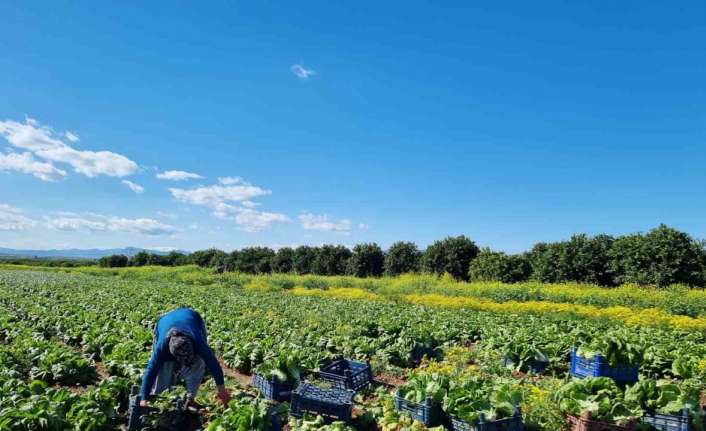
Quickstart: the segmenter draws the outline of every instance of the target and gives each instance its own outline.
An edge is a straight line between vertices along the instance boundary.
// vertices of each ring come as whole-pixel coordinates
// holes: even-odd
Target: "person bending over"
[[[217,385],[217,396],[224,405],[230,400],[230,395],[224,384],[224,377],[222,369],[207,341],[207,334],[203,319],[195,310],[188,308],[179,308],[164,315],[158,320],[155,330],[152,354],[144,374],[141,387],[141,405],[146,407],[149,394],[158,394],[174,386],[178,381],[184,380],[187,392],[186,407],[200,407],[194,402],[207,367],[213,376]]]

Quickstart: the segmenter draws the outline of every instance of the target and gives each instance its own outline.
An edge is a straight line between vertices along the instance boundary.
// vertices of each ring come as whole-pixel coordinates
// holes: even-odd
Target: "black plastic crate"
[[[575,377],[607,377],[611,378],[617,383],[621,383],[628,384],[638,382],[639,366],[624,366],[612,367],[606,362],[601,354],[597,353],[594,358],[590,359],[585,358],[577,354],[576,348],[572,350],[571,363],[571,375]]]
[[[479,422],[476,424],[471,424],[455,417],[450,417],[451,425],[453,431],[523,431],[524,428],[521,411],[518,407],[512,417],[491,421],[486,421],[484,413],[480,413]]]
[[[350,390],[344,390],[333,388],[322,388],[309,383],[303,382],[292,393],[290,414],[296,417],[300,417],[305,413],[316,414],[328,419],[344,421],[350,423],[352,416],[352,410],[354,391]]]
[[[291,397],[291,394],[294,388],[294,384],[290,382],[282,382],[274,376],[268,379],[259,374],[255,374],[253,378],[253,384],[266,398],[280,402],[288,401]]]
[[[333,387],[340,389],[358,391],[369,385],[373,380],[373,375],[371,366],[369,361],[362,362],[344,359],[339,359],[321,367],[319,374],[320,378],[331,383]]]
[[[398,389],[396,393],[395,402],[396,409],[401,413],[408,415],[413,419],[423,423],[426,427],[432,427],[440,425],[444,422],[444,413],[440,406],[432,401],[431,398],[426,398],[422,404],[407,400],[404,397],[404,392],[402,389]]]
[[[692,431],[691,422],[691,418],[689,408],[684,408],[680,416],[674,415],[660,414],[656,413],[652,414],[646,412],[641,419],[641,423],[649,425],[653,429],[659,431]]]
[[[532,373],[537,374],[543,374],[546,370],[549,363],[545,361],[530,360],[525,362],[521,370],[519,371]],[[507,368],[514,368],[518,365],[516,363],[506,356],[503,359],[503,366]]]

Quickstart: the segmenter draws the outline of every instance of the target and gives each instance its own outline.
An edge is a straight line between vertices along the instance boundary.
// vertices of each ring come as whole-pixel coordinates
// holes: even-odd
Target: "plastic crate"
[[[319,373],[319,377],[331,383],[335,388],[347,390],[348,389],[358,391],[369,385],[373,380],[373,375],[371,366],[369,361],[361,362],[344,359],[338,359],[322,367]]]
[[[530,373],[539,374],[543,374],[546,370],[549,363],[541,361],[532,360],[526,362],[523,366],[524,370],[519,371],[525,371]],[[514,361],[511,360],[507,357],[503,357],[503,363],[504,367],[514,369],[516,365]]]
[[[294,388],[294,384],[289,382],[282,382],[273,376],[269,379],[259,374],[255,374],[253,378],[253,384],[266,398],[280,402],[288,401]]]
[[[617,383],[633,383],[638,380],[639,366],[629,366],[611,367],[608,363],[604,362],[604,357],[600,354],[596,354],[594,358],[588,359],[578,355],[575,347],[572,351],[571,362],[571,375],[575,377],[607,377],[611,378]]]
[[[680,416],[654,413],[655,414],[645,413],[641,419],[641,423],[649,425],[653,429],[659,431],[691,431],[691,417],[688,408],[684,408]]]
[[[423,423],[425,426],[430,427],[441,425],[444,420],[444,414],[440,406],[432,401],[430,398],[425,399],[424,403],[418,403],[404,399],[404,390],[398,389],[396,393],[395,402],[395,406],[398,411],[409,416],[413,419]]]
[[[352,417],[352,402],[355,391],[349,390],[344,390],[333,388],[321,388],[309,383],[301,383],[292,393],[290,414],[296,417],[300,417],[305,413],[312,413],[330,419],[350,422]]]
[[[627,426],[622,426],[596,421],[586,418],[578,417],[571,415],[566,416],[570,431],[631,431],[635,429],[635,424],[631,424]]]
[[[471,424],[455,417],[450,417],[451,423],[451,427],[453,431],[523,431],[524,428],[521,411],[518,407],[512,417],[491,421],[486,421],[483,413],[480,414],[479,421],[477,424]]]

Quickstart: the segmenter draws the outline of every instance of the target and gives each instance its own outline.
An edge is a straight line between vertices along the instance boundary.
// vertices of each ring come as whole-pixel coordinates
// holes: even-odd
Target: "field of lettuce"
[[[521,414],[525,429],[556,431],[570,428],[567,416],[582,417],[631,429],[651,429],[639,419],[646,414],[681,414],[686,406],[690,430],[704,430],[701,402],[706,380],[706,294],[703,290],[638,288],[630,285],[611,289],[582,285],[464,283],[428,276],[367,279],[310,276],[217,274],[193,267],[104,269],[43,269],[6,266],[0,269],[0,430],[98,430],[125,429],[129,387],[138,382],[151,352],[153,324],[161,314],[179,306],[195,307],[206,320],[210,343],[225,366],[227,384],[237,394],[226,409],[212,400],[209,379],[198,400],[208,407],[194,418],[190,429],[227,430],[269,430],[273,409],[286,412],[287,405],[274,406],[246,383],[253,372],[296,379],[301,374],[314,381],[319,364],[338,356],[370,361],[379,384],[357,394],[353,422],[324,424],[319,417],[291,418],[289,430],[421,430],[426,428],[396,410],[394,399],[396,388],[409,402],[430,399],[445,415],[476,425],[481,415],[490,421]],[[588,359],[600,352],[611,365],[639,365],[640,381],[621,387],[606,377],[575,379],[569,374],[572,349]],[[172,399],[180,390],[158,399],[145,424],[147,430],[174,429]],[[536,361],[547,365],[542,373],[531,372]]]

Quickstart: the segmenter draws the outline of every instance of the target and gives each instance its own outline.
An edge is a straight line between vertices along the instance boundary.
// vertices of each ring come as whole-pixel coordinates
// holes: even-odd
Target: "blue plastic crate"
[[[660,414],[657,413],[653,414],[645,413],[641,419],[641,423],[649,425],[653,429],[659,431],[691,431],[691,419],[689,409],[687,408],[682,410],[682,414],[678,416],[674,415]]]
[[[525,369],[523,371],[536,374],[542,374],[545,372],[549,362],[547,362],[532,360],[525,362],[523,368]],[[503,366],[507,368],[515,368],[516,364],[511,360],[507,357],[504,357],[503,362]]]
[[[612,367],[606,362],[604,362],[604,357],[600,354],[596,354],[594,358],[589,359],[579,356],[574,348],[572,352],[571,361],[571,375],[575,377],[607,377],[611,378],[617,383],[633,383],[638,380],[639,366],[628,366]]]
[[[521,411],[518,407],[512,417],[491,421],[486,421],[483,413],[480,414],[479,422],[476,424],[471,424],[452,416],[450,419],[451,421],[451,427],[453,431],[524,431],[524,426]]]
[[[425,399],[424,403],[418,403],[404,399],[404,390],[398,389],[396,393],[395,402],[396,409],[401,413],[405,414],[429,427],[437,426],[442,424],[444,420],[444,414],[440,406],[432,401],[430,398]]]
[[[300,417],[305,413],[315,414],[330,419],[350,422],[352,417],[352,410],[354,391],[350,390],[344,390],[333,388],[322,388],[309,383],[303,382],[292,393],[290,414],[296,417]]]
[[[294,388],[294,384],[290,382],[282,382],[273,376],[269,379],[259,374],[255,374],[253,378],[253,384],[266,398],[280,402],[288,401]]]
[[[369,361],[362,362],[344,359],[340,359],[332,362],[322,367],[319,373],[320,378],[331,383],[333,387],[346,390],[347,389],[358,391],[369,385],[373,379],[372,369]]]

